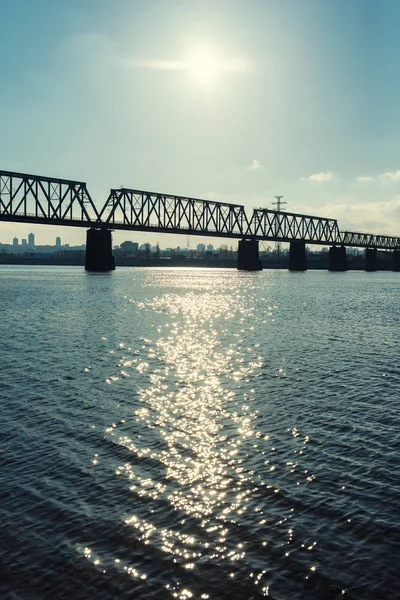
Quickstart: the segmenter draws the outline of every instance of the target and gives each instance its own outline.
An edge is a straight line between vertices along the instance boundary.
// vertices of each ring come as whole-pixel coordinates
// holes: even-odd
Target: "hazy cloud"
[[[379,175],[378,178],[382,179],[383,181],[387,181],[391,182],[396,181],[400,181],[400,170],[396,170],[398,171],[390,172],[386,172]]]
[[[244,71],[247,67],[246,63],[243,59],[215,60],[206,58],[197,60],[185,60],[163,59],[151,60],[134,57],[130,57],[125,55],[119,55],[114,59],[120,67],[168,71],[199,71],[226,72],[235,72]]]
[[[400,196],[395,196],[389,200],[378,202],[360,202],[349,197],[346,202],[338,204],[334,203],[328,203],[321,206],[318,210],[318,215],[328,218],[332,218],[337,219],[340,230],[355,231],[385,235],[399,235],[400,205]],[[295,209],[303,214],[315,214],[315,207],[305,206]]]
[[[220,196],[216,193],[218,192],[210,191],[206,191],[201,193],[200,194],[200,198],[203,198],[209,200],[218,201],[219,197]]]
[[[123,56],[119,56],[118,61],[120,66],[130,68],[148,69],[157,70],[170,70],[174,71],[185,70],[186,68],[184,61],[176,60],[151,60],[141,59]]]
[[[322,172],[313,174],[307,177],[302,177],[301,176],[300,181],[305,182],[303,181],[322,182],[328,182],[333,180],[334,178],[334,174],[330,171],[325,171],[327,172]]]
[[[248,171],[252,171],[259,170],[261,167],[261,165],[259,161],[255,159],[254,159],[250,165],[247,168]]]

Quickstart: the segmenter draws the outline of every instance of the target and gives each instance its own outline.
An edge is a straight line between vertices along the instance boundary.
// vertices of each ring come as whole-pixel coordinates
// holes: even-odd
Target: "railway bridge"
[[[242,270],[260,270],[259,241],[289,242],[290,246],[289,255],[289,270],[303,271],[307,269],[306,244],[329,246],[329,271],[347,271],[346,247],[365,248],[365,269],[371,271],[376,270],[378,250],[393,251],[393,269],[400,271],[400,237],[345,231],[340,231],[337,220],[327,218],[260,208],[247,213],[243,205],[233,204],[126,188],[112,189],[102,208],[96,206],[84,182],[5,171],[0,170],[0,222],[17,222],[76,227],[85,227],[87,231],[85,266],[87,270],[100,271],[113,270],[115,266],[112,250],[111,230],[142,231],[238,239],[238,268]]]

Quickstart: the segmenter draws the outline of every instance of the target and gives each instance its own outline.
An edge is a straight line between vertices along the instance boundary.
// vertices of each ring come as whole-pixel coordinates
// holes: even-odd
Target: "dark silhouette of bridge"
[[[238,268],[245,270],[257,270],[261,268],[258,253],[258,241],[290,242],[289,265],[290,270],[307,270],[305,244],[330,245],[329,270],[347,270],[346,246],[365,248],[366,270],[376,270],[377,250],[392,250],[394,270],[400,270],[400,237],[344,231],[340,231],[337,220],[322,217],[258,208],[247,214],[243,205],[239,205],[125,188],[112,189],[104,205],[99,209],[93,201],[85,183],[77,181],[4,171],[0,171],[0,222],[18,222],[87,228],[86,269],[91,270],[109,270],[115,268],[112,255],[111,230],[123,230],[208,236],[239,239]]]

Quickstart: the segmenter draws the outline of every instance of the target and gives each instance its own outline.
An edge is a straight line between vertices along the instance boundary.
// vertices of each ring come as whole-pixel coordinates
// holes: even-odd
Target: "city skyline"
[[[149,243],[154,247],[158,244],[163,248],[175,247],[187,248],[189,243],[189,248],[194,248],[202,244],[206,246],[210,244],[216,247],[229,245],[236,249],[238,239],[228,238],[221,238],[210,236],[190,236],[183,234],[176,235],[166,234],[154,234],[151,232],[123,231],[113,232],[113,247],[118,246],[124,242],[136,242],[140,245]],[[11,237],[2,236],[2,230],[0,226],[0,245],[6,245],[10,246],[14,245],[15,240],[18,240],[18,246],[24,245],[23,240],[29,245],[43,246],[47,245],[56,247],[75,246],[85,246],[86,242],[86,229],[80,228],[84,234],[82,243],[78,243],[72,242],[68,237],[68,242],[58,235],[48,236],[42,239],[42,236],[35,233],[27,233],[26,223],[21,223],[21,236],[13,235]],[[52,231],[68,230],[72,231],[73,228],[67,227],[63,227],[45,226]],[[30,244],[28,240],[32,234],[34,238],[34,243]],[[116,243],[114,233],[118,233],[120,240]],[[34,229],[42,230],[41,225],[35,225]],[[153,242],[149,242],[149,238],[153,239],[153,235],[157,239]],[[178,243],[174,245],[171,241],[176,241],[177,239]],[[57,245],[57,240],[61,241]]]
[[[201,236],[172,236],[164,233],[163,237],[165,242],[177,237],[181,239],[183,243],[176,246],[166,243],[162,245],[157,242],[153,244],[149,241],[139,242],[137,240],[125,239],[121,242],[117,244],[113,243],[114,248],[119,247],[125,243],[137,245],[141,249],[148,246],[154,249],[158,246],[163,250],[180,248],[184,250],[211,251],[226,247],[231,248],[236,251],[237,239],[215,238],[211,238],[204,236],[204,242]],[[40,239],[32,232],[20,238],[14,236],[11,241],[5,241],[0,238],[0,246],[17,246],[20,248],[28,247],[32,248],[49,246],[49,247],[66,249],[76,247],[85,248],[85,243],[75,245],[63,240],[58,236],[54,238],[54,243],[41,243]],[[189,237],[195,242],[187,245]],[[214,239],[219,242],[215,244],[210,242],[210,239]],[[122,234],[131,232],[120,232]],[[152,235],[148,231],[147,235]]]
[[[140,243],[136,241],[129,240],[125,240],[119,244],[113,244],[113,251],[123,251],[129,254],[136,254],[150,251],[152,255],[161,252],[161,255],[168,256],[181,253],[187,256],[198,255],[226,253],[236,256],[238,248],[236,242],[239,240],[226,238],[220,239],[220,243],[215,245],[210,242],[210,238],[205,237],[203,242],[201,236],[196,237],[195,244],[173,246],[169,245],[162,246],[158,243],[154,244],[147,242]],[[56,237],[54,244],[41,244],[34,241],[35,235],[31,232],[27,238],[23,238],[19,239],[14,236],[11,245],[0,241],[0,251],[13,252],[17,251],[17,255],[28,251],[33,257],[32,251],[37,251],[39,256],[47,252],[51,254],[56,250],[67,251],[86,250],[85,244],[77,245],[72,245],[67,242],[62,243],[60,237]],[[260,255],[271,254],[281,254],[288,255],[289,251],[289,243],[284,243],[278,245],[272,241],[260,241]],[[321,245],[316,246],[311,244],[306,246],[306,253],[319,253],[329,252],[329,247]],[[350,247],[346,249],[349,255],[356,254],[364,254],[364,248]]]
[[[2,8],[0,47],[7,58],[0,66],[4,86],[0,100],[0,113],[3,125],[0,169],[86,181],[95,203],[102,207],[111,187],[122,186],[241,204],[248,210],[261,206],[271,208],[275,195],[283,195],[290,211],[336,218],[341,228],[390,235],[400,235],[400,161],[398,157],[400,126],[396,117],[400,96],[400,85],[394,75],[400,54],[400,43],[397,33],[400,20],[400,5],[397,1],[338,0],[334,3],[325,0],[235,1],[123,1],[89,0],[62,5],[45,0],[13,2],[6,0]],[[68,236],[71,245],[85,244],[85,230],[39,226],[35,232],[46,240]],[[25,224],[0,224],[0,237],[10,239],[23,236]],[[163,237],[153,234],[150,242],[178,246],[179,241],[164,242]],[[114,232],[116,245],[128,237],[128,232]],[[133,233],[132,238],[147,242],[148,234]],[[43,22],[49,23],[44,36],[36,35]]]

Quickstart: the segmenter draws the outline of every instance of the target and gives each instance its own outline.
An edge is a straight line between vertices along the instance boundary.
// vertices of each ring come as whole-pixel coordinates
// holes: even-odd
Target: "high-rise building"
[[[214,248],[212,244],[208,244],[207,247],[207,252],[212,252]]]
[[[24,238],[21,240],[22,246],[26,246],[27,244],[27,239]]]
[[[34,246],[34,234],[32,233],[31,232],[28,236],[28,243],[30,246]]]
[[[60,247],[61,245],[61,239],[60,237],[56,237],[56,247]]]
[[[126,252],[135,253],[139,252],[138,251],[139,246],[137,242],[127,241],[125,241],[120,244],[120,249]]]
[[[15,237],[13,239],[13,246],[18,246],[18,239],[19,238]]]

